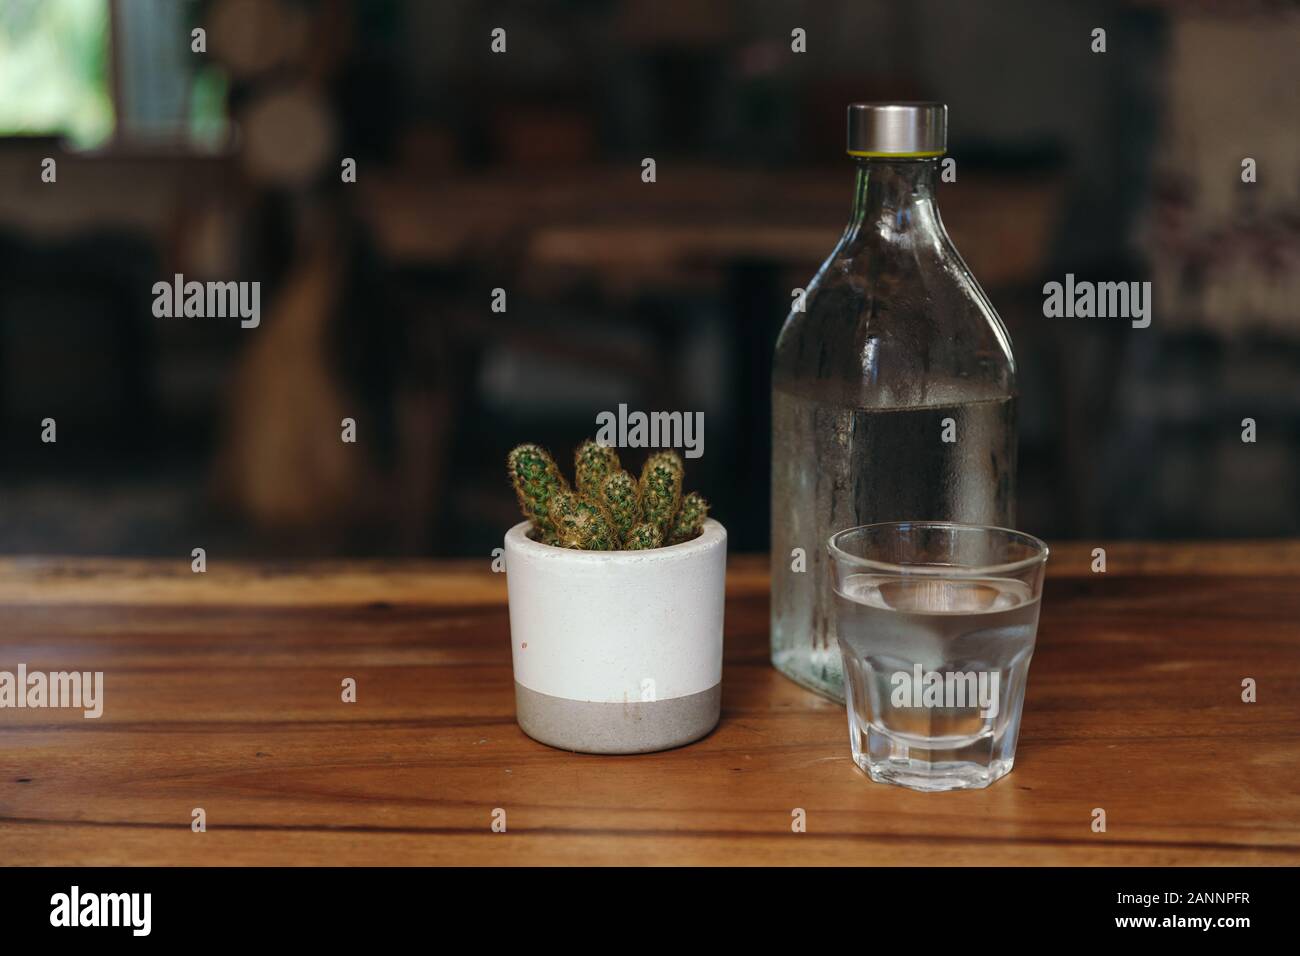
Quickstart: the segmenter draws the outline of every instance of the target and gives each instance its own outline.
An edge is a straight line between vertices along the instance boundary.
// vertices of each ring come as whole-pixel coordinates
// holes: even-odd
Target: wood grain
[[[103,670],[106,684],[105,716],[95,721],[68,710],[0,709],[0,861],[13,864],[1243,864],[1300,864],[1300,541],[1227,545],[1107,544],[1107,574],[1090,574],[1091,544],[1058,547],[1053,554],[1015,771],[986,791],[928,795],[872,784],[850,763],[843,710],[792,684],[769,667],[765,558],[747,555],[731,559],[722,723],[708,739],[674,752],[630,757],[596,757],[553,751],[525,737],[514,724],[504,580],[483,561],[246,566],[212,563],[206,575],[191,574],[188,563],[40,558],[0,560],[0,670]],[[1241,703],[1241,679],[1258,680],[1259,702]],[[358,702],[340,702],[342,678],[357,678]],[[207,812],[207,833],[189,830],[195,806]],[[807,833],[790,832],[793,809],[807,811]],[[1095,807],[1107,810],[1107,833],[1089,829]],[[495,808],[506,810],[507,833],[490,831]]]

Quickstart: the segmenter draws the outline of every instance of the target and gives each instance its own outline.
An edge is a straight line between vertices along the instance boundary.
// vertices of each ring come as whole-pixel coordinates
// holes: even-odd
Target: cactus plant
[[[644,520],[659,527],[662,532],[666,532],[681,503],[681,492],[684,470],[680,457],[673,451],[655,453],[646,461],[641,474],[640,483],[642,506]]]
[[[571,488],[552,457],[540,446],[528,443],[516,447],[507,458],[508,470],[523,514],[534,526],[533,537],[544,544],[582,550],[644,550],[688,541],[700,534],[709,505],[697,492],[682,496],[684,465],[677,452],[663,451],[652,454],[644,465],[639,480],[623,469],[616,450],[588,439],[575,452],[575,487]]]
[[[576,449],[574,458],[576,487],[580,493],[589,497],[599,496],[604,480],[611,474],[619,470],[621,466],[616,449],[602,445],[591,439],[587,439]]]
[[[641,522],[631,528],[624,540],[624,550],[640,550],[657,548],[661,546],[664,540],[662,531],[657,525],[646,522]]]
[[[606,509],[598,503],[569,491],[562,491],[554,497],[553,517],[560,546],[588,550],[616,550],[621,543]]]
[[[606,508],[621,539],[625,541],[630,530],[641,521],[642,511],[640,492],[637,481],[627,472],[620,468],[607,476],[601,484],[599,498]]]
[[[701,532],[709,507],[707,502],[698,492],[691,492],[684,497],[677,513],[674,517],[666,537],[667,544],[674,544],[689,540],[695,537]]]
[[[521,444],[511,451],[507,461],[509,473],[515,488],[521,510],[544,537],[554,535],[556,527],[551,515],[554,499],[557,494],[568,490],[567,483],[554,460],[543,447],[533,444]]]

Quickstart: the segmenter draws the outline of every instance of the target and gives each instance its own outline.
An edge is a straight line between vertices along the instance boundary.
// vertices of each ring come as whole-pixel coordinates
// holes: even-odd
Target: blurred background
[[[958,178],[939,191],[948,230],[1010,329],[1021,377],[1019,526],[1048,538],[1210,538],[1300,535],[1300,112],[1295,74],[1300,22],[1294,3],[781,0],[0,0],[0,552],[222,556],[487,555],[517,515],[502,463],[513,443],[538,440],[565,457],[605,409],[704,411],[706,455],[688,466],[688,485],[706,493],[739,550],[767,547],[769,366],[776,329],[847,221],[853,170],[843,153],[844,106],[855,99],[945,100]],[[1042,284],[1069,271],[1080,279],[1153,281],[1155,321],[1143,331],[1122,320],[1042,318]],[[261,327],[243,330],[236,319],[154,317],[152,285],[173,277],[261,282]],[[357,444],[339,441],[343,417],[356,419]],[[1241,442],[1242,418],[1257,420],[1257,442]],[[656,159],[657,182],[641,182],[643,158]],[[1245,157],[1257,161],[1257,183],[1240,181]],[[57,421],[57,443],[41,442],[44,418]],[[43,158],[56,159],[57,182],[41,181]],[[1106,29],[1106,53],[1090,51],[1095,27]],[[491,51],[493,29],[505,29],[506,53]],[[507,310],[492,311],[493,289],[507,290]],[[342,181],[343,160],[356,160],[356,183]],[[806,31],[806,53],[791,50],[794,29]]]

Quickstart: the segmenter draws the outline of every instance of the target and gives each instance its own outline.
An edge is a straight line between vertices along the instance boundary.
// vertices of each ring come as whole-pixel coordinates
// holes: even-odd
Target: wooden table
[[[1091,544],[1059,546],[1053,554],[1015,771],[986,791],[925,795],[871,783],[850,764],[843,711],[787,681],[769,666],[765,560],[733,556],[730,575],[722,722],[710,738],[663,754],[610,758],[556,752],[525,737],[514,723],[504,579],[482,562],[232,567],[214,559],[206,574],[191,574],[188,561],[0,560],[0,670],[103,670],[106,708],[98,721],[69,710],[0,709],[0,861],[16,864],[1300,864],[1300,542],[1207,546],[1108,545],[1106,574],[1089,573]],[[1240,700],[1245,676],[1258,682],[1258,703]],[[357,680],[357,702],[341,702],[341,681]],[[1107,832],[1092,832],[1093,808],[1105,808]],[[193,809],[205,811],[207,832],[191,832]],[[791,832],[795,808],[806,812],[807,833]],[[490,829],[497,808],[505,810],[506,833]]]
[[[450,177],[413,176],[394,170],[362,179],[357,188],[355,211],[368,224],[384,257],[395,263],[451,267],[476,262],[498,275],[508,262],[523,269],[526,282],[596,281],[606,292],[644,291],[646,287],[691,287],[716,270],[739,260],[768,262],[794,270],[800,283],[812,276],[840,238],[849,215],[854,173],[851,161],[843,160],[821,168],[760,169],[708,164],[664,165],[653,185],[641,182],[639,163],[607,164],[556,171],[526,167]],[[1064,201],[1064,181],[1059,174],[996,175],[972,170],[953,183],[941,183],[939,195],[946,228],[984,288],[1037,280]]]

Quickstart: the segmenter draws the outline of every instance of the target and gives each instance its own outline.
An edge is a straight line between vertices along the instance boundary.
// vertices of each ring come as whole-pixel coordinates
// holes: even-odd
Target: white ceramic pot
[[[662,750],[695,741],[711,731],[719,718],[723,636],[726,530],[710,518],[696,539],[662,549],[611,552],[583,551],[547,546],[527,538],[528,521],[512,527],[504,538],[517,714],[520,727],[532,738],[558,748],[591,753],[635,753]]]

